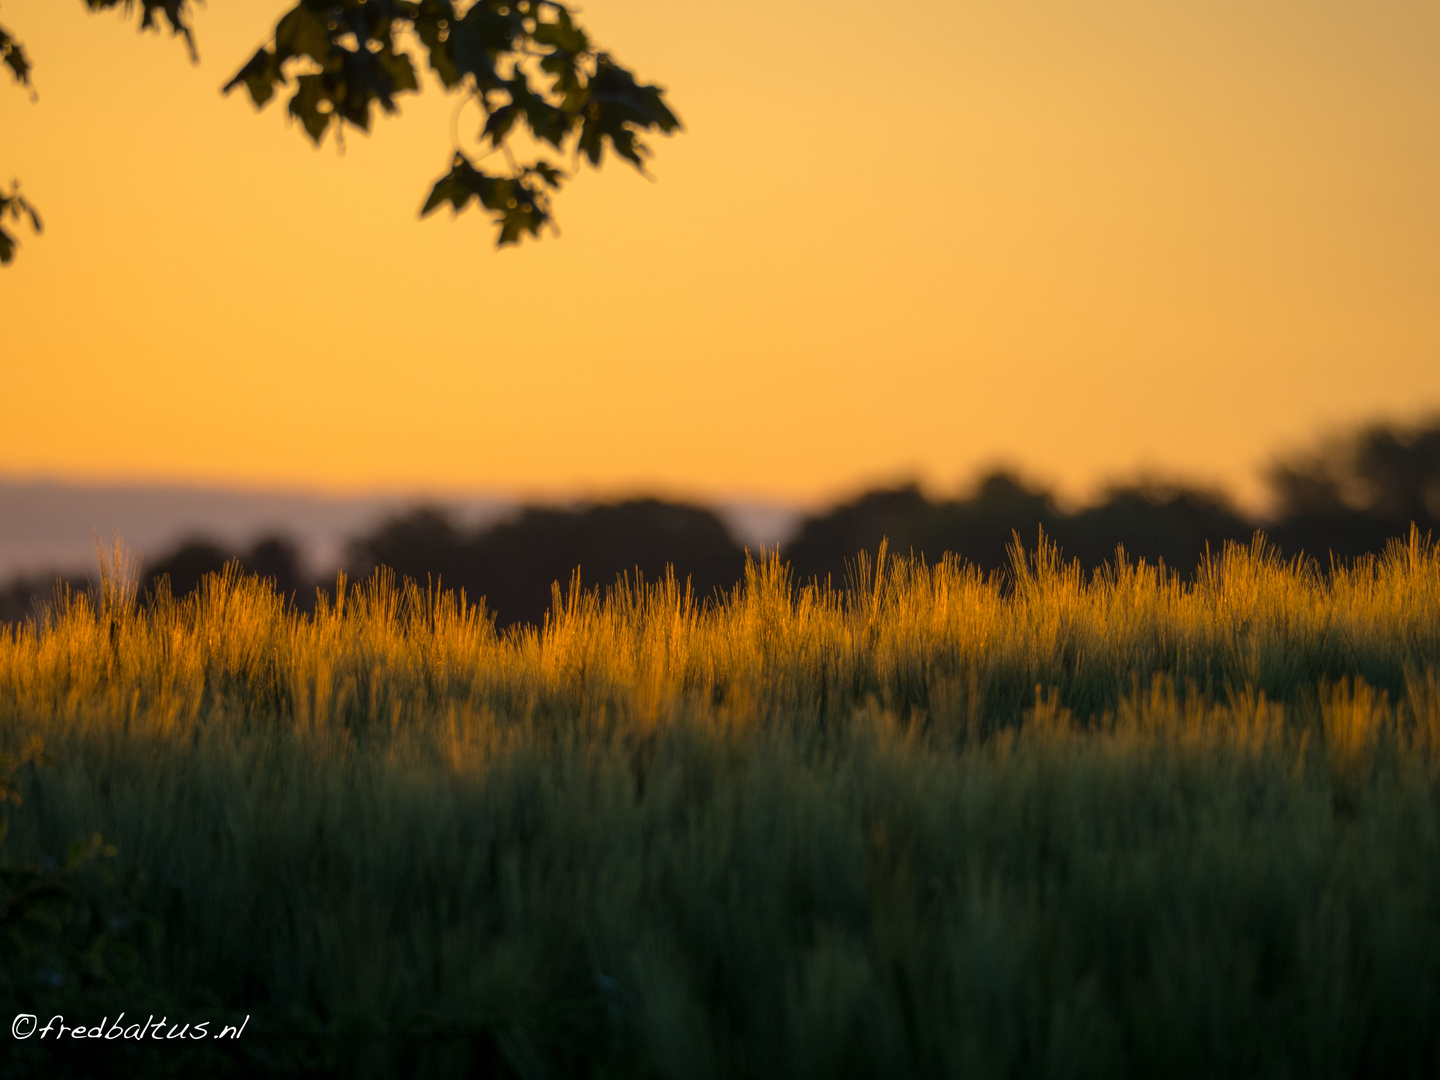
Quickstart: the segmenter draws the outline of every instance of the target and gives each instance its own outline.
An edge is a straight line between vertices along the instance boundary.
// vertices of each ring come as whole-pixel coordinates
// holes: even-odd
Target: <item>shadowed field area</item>
[[[257,578],[214,575],[185,600],[138,605],[115,561],[95,594],[62,597],[43,620],[0,632],[0,725],[21,804],[8,812],[3,996],[9,1012],[252,1017],[240,1042],[144,1045],[11,1043],[28,1074],[207,1069],[299,1075],[732,1076],[1433,1076],[1440,1054],[1440,553],[1414,533],[1382,556],[1328,571],[1231,544],[1187,580],[1123,561],[1088,575],[1044,546],[991,576],[959,563],[860,558],[843,587],[797,586],[780,562],[749,562],[742,584],[718,602],[698,602],[673,580],[623,583],[605,594],[558,590],[543,626],[498,633],[485,611],[379,574],[300,615]],[[48,761],[16,764],[37,737]]]

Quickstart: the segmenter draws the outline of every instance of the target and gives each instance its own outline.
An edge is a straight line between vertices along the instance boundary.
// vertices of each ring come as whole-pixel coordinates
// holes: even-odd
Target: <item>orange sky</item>
[[[420,201],[448,160],[454,102],[431,89],[346,151],[313,150],[275,104],[264,113],[217,91],[288,5],[287,0],[212,0],[196,19],[202,63],[192,67],[182,45],[62,0],[0,0],[0,18],[29,48],[40,102],[0,85],[1,176],[19,175],[48,226],[0,276],[0,474],[543,495],[636,491],[814,500],[908,474],[951,489],[983,464],[1009,460],[1074,494],[1142,467],[1247,487],[1267,454],[1330,425],[1383,414],[1408,420],[1440,403],[1440,6],[1287,0],[1157,4],[1152,0],[793,0],[588,0],[583,22],[643,79],[664,85],[688,132],[655,142],[654,184],[618,163],[579,176],[556,202],[563,237],[497,253],[484,216],[416,218]]]

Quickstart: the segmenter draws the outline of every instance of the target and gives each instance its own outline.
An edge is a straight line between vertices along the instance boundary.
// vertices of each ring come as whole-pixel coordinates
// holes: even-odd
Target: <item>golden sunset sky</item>
[[[0,0],[0,19],[29,49],[39,101],[0,85],[0,178],[20,177],[47,226],[0,275],[0,475],[363,491],[499,492],[536,498],[636,492],[817,501],[908,475],[951,490],[982,466],[1007,461],[1075,496],[1141,469],[1217,482],[1253,496],[1257,464],[1326,427],[1381,415],[1410,420],[1440,405],[1440,5],[1419,2],[1067,0],[727,0],[587,0],[583,24],[643,80],[664,86],[687,131],[654,141],[653,183],[618,161],[577,176],[556,201],[562,236],[497,253],[484,215],[416,217],[431,181],[448,166],[456,101],[432,86],[367,136],[314,150],[275,102],[264,113],[218,89],[261,41],[290,0],[213,0],[197,13],[198,66],[179,42],[64,0]],[[473,147],[474,109],[458,114],[461,137]]]

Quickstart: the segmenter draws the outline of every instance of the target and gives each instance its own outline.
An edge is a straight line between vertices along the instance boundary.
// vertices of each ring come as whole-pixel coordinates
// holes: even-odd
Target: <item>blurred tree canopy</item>
[[[606,52],[597,48],[570,8],[554,0],[301,0],[278,20],[272,35],[223,88],[224,93],[243,87],[261,109],[281,90],[289,92],[287,111],[317,147],[331,130],[342,145],[346,125],[368,132],[375,110],[395,114],[397,96],[421,90],[418,56],[446,89],[476,104],[484,120],[479,130],[480,153],[473,158],[455,145],[446,171],[435,180],[421,211],[422,217],[448,203],[456,213],[475,203],[490,213],[498,231],[498,246],[511,245],[553,223],[551,196],[568,176],[553,157],[570,154],[599,168],[607,148],[642,171],[650,152],[643,136],[652,132],[670,133],[681,128],[660,87],[644,84]],[[191,0],[81,0],[92,11],[140,8],[140,30],[167,28],[183,39],[195,59]],[[17,181],[8,195],[0,189],[0,264],[13,260],[16,239],[2,228],[5,218],[28,216],[36,233],[42,228],[38,213],[20,196]],[[0,26],[0,58],[17,82],[30,89],[32,64],[18,39]]]
[[[701,599],[731,588],[744,574],[745,554],[713,511],[701,507],[649,499],[634,500],[568,509],[532,506],[524,508],[516,518],[473,532],[458,527],[443,510],[422,507],[384,522],[351,545],[348,569],[359,578],[384,565],[403,577],[463,590],[472,601],[482,597],[502,628],[521,623],[541,624],[552,605],[552,584],[563,586],[578,571],[590,586],[609,584],[627,573],[650,581],[663,580],[668,568]]]
[[[1396,524],[1440,519],[1440,417],[1433,422],[1408,428],[1378,422],[1349,433],[1328,437],[1311,449],[1283,457],[1272,465],[1267,475],[1284,516],[1332,516],[1352,512],[1365,513]]]
[[[1003,469],[984,474],[968,492],[933,500],[914,485],[871,491],[805,518],[779,551],[798,583],[820,578],[844,587],[859,551],[875,560],[882,540],[892,552],[937,560],[950,552],[986,571],[1007,572],[1016,538],[1032,549],[1042,534],[1089,571],[1113,561],[1122,546],[1128,558],[1163,564],[1185,577],[1227,541],[1249,542],[1259,528],[1278,552],[1324,565],[1377,554],[1415,525],[1423,534],[1440,535],[1440,415],[1411,425],[1375,423],[1334,435],[1276,459],[1268,471],[1272,497],[1269,515],[1255,517],[1230,502],[1223,493],[1195,485],[1145,478],[1105,488],[1089,506],[1059,507],[1052,492]],[[529,506],[502,522],[467,529],[441,508],[421,506],[382,521],[351,542],[344,568],[357,579],[385,566],[403,578],[463,590],[473,602],[482,597],[500,627],[542,623],[552,604],[552,583],[564,587],[579,568],[587,586],[605,585],[628,573],[657,581],[670,568],[701,600],[733,587],[743,575],[746,553],[715,513],[699,506],[632,498],[624,502],[568,508]],[[318,579],[308,577],[297,548],[282,537],[267,537],[237,552],[212,539],[192,538],[147,563],[141,579],[147,594],[185,596],[229,562],[265,579],[301,610],[313,610],[318,593],[334,584],[333,567]],[[0,625],[40,616],[55,585],[55,575],[31,574],[0,583]],[[84,575],[71,575],[69,585],[84,589]]]
[[[1409,426],[1378,422],[1318,440],[1312,447],[1280,457],[1266,474],[1275,499],[1277,521],[1271,533],[1278,544],[1301,547],[1308,536],[1325,535],[1332,553],[1351,555],[1372,550],[1413,523],[1424,532],[1440,532],[1440,415]]]

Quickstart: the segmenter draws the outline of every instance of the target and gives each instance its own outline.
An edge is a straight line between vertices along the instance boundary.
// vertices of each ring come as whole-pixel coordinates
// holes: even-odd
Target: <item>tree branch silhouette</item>
[[[282,88],[290,93],[286,111],[317,147],[331,131],[342,145],[345,126],[368,132],[376,110],[394,115],[398,96],[422,91],[417,54],[446,90],[476,103],[484,119],[478,134],[484,153],[472,159],[457,143],[450,148],[447,171],[436,179],[420,211],[422,218],[448,203],[455,214],[477,203],[497,226],[497,248],[515,244],[554,223],[551,197],[570,177],[548,158],[546,148],[601,167],[607,148],[643,173],[651,151],[644,136],[682,129],[660,86],[645,84],[593,41],[568,6],[555,0],[299,0],[277,23],[272,35],[221,89],[225,94],[243,86],[257,109],[263,109]],[[185,40],[193,62],[197,57],[190,0],[81,0],[93,12],[121,7],[127,15],[138,5],[141,31],[166,28]],[[31,62],[18,41],[0,28],[0,57],[20,83],[30,87]],[[0,202],[0,218],[27,215],[38,233],[41,219],[19,193],[16,189]],[[13,259],[15,239],[0,229],[0,263]],[[478,163],[499,149],[506,168],[494,172]],[[518,156],[512,147],[523,134],[538,150]]]

